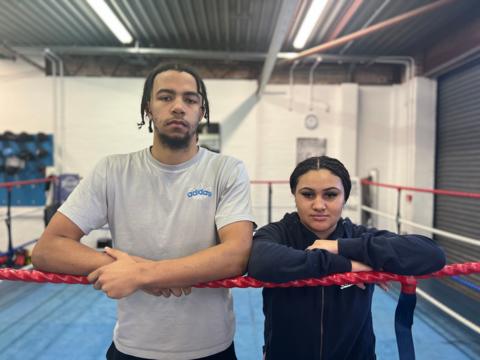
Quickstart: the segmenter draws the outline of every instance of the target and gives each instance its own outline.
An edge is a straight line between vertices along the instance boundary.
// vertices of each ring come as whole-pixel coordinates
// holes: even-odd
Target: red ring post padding
[[[422,279],[436,277],[442,277],[456,275],[466,275],[476,273],[480,273],[480,262],[464,263],[447,265],[441,270],[431,274],[418,276],[406,276],[383,272],[363,272],[335,274],[315,279],[298,280],[285,283],[262,282],[251,277],[245,276],[208,282],[196,285],[193,287],[202,288],[231,288],[235,287],[242,288],[252,287],[257,288],[291,287],[339,285],[361,283],[370,283],[394,281],[402,282],[407,292],[412,290],[416,283],[416,279]],[[90,284],[85,276],[81,276],[60,274],[43,272],[35,270],[17,270],[6,268],[0,270],[0,280],[22,281],[44,283],[42,282],[76,284]]]

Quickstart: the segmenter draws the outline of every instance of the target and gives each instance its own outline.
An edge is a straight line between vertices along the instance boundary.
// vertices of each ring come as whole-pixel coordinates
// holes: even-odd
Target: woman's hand
[[[338,254],[338,244],[337,240],[324,240],[318,239],[320,240],[316,240],[313,244],[306,248],[306,250],[322,249],[334,254]]]
[[[322,249],[334,254],[338,254],[338,244],[337,240],[324,240],[318,239],[313,244],[309,246],[306,250]],[[363,263],[357,261],[351,260],[352,268],[351,272],[374,271],[371,267]],[[377,285],[385,291],[388,291],[390,286],[387,282],[378,282]],[[357,283],[356,286],[364,290],[366,287],[364,283]]]
[[[352,268],[351,272],[355,272],[372,271],[373,269],[371,267],[363,263],[357,261],[351,260]]]

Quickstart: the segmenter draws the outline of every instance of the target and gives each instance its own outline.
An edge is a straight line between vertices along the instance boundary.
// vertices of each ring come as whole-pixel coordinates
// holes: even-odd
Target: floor
[[[2,281],[0,285],[0,358],[12,360],[19,359],[25,360],[90,359],[105,359],[105,352],[111,341],[111,334],[115,319],[115,302],[107,298],[101,293],[93,290],[89,285],[38,284]],[[419,298],[414,323],[414,339],[417,359],[455,360],[470,359],[480,359],[480,335],[475,334],[438,312]],[[261,348],[263,344],[263,322],[261,289],[233,289],[234,301],[237,320],[237,330],[235,340],[237,355],[240,360],[261,359]],[[393,323],[397,292],[393,289],[388,294],[378,288],[375,293],[373,306],[374,324],[377,340],[377,359],[398,359]]]

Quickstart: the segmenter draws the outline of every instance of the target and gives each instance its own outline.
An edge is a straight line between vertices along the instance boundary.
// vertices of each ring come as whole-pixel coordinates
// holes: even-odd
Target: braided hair
[[[337,159],[326,156],[318,156],[314,157],[311,157],[299,163],[295,168],[291,175],[289,180],[290,184],[291,193],[294,194],[297,186],[299,177],[311,170],[317,170],[326,169],[335,175],[339,177],[342,183],[344,190],[344,201],[346,202],[350,194],[351,188],[351,183],[350,176],[348,171],[342,163]]]
[[[153,88],[154,78],[159,74],[171,70],[179,72],[185,72],[193,76],[196,82],[197,88],[197,92],[202,96],[202,106],[204,110],[204,116],[207,122],[207,127],[209,124],[209,104],[205,85],[199,74],[192,68],[182,64],[163,64],[165,65],[160,65],[153,69],[147,76],[145,81],[141,103],[141,122],[137,124],[139,129],[145,125],[145,116],[148,110],[148,106]],[[149,132],[153,132],[152,123],[152,119],[150,119],[148,128]]]

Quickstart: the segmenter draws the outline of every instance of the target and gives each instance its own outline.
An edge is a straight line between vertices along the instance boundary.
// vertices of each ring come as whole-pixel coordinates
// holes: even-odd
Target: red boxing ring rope
[[[29,180],[25,180],[6,182],[0,183],[0,188],[4,188],[11,189],[18,186],[32,185],[35,184],[46,183],[51,182],[56,180],[56,176],[50,176],[46,178],[31,179]]]
[[[245,288],[250,287],[257,288],[292,287],[342,285],[347,284],[384,282],[389,281],[399,281],[402,285],[402,292],[411,293],[415,292],[417,279],[422,279],[436,277],[442,277],[456,275],[464,275],[476,273],[480,273],[480,262],[472,262],[468,263],[463,263],[447,265],[441,270],[431,274],[418,276],[406,276],[383,272],[367,272],[345,273],[335,274],[316,279],[311,279],[299,280],[283,283],[261,282],[251,277],[245,276],[208,282],[196,285],[193,287],[202,288],[234,288],[232,287]],[[35,270],[18,270],[6,268],[0,270],[0,280],[22,281],[42,283],[46,282],[55,283],[80,284],[90,284],[85,276],[81,276],[60,274],[43,272]]]

